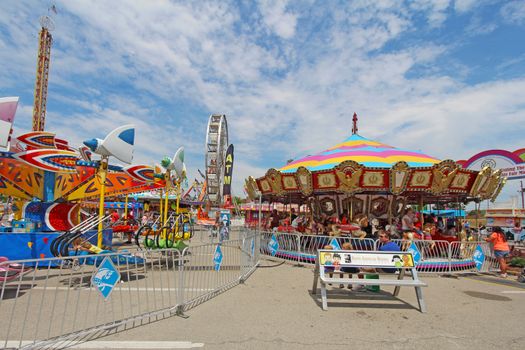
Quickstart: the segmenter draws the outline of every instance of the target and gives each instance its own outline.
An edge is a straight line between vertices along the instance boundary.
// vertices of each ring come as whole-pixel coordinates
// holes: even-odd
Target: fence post
[[[448,269],[450,275],[452,272],[452,246],[451,242],[447,242],[448,250]]]
[[[178,251],[177,251],[179,255],[179,264],[178,268],[179,274],[179,281],[178,292],[176,312],[177,315],[182,316],[184,315],[184,260],[184,256],[185,254],[188,249],[188,247],[186,247],[182,252]]]
[[[301,237],[298,233],[296,236],[296,251],[298,258],[299,263],[298,264],[299,266],[303,266],[300,261],[301,255],[302,257],[301,241]]]

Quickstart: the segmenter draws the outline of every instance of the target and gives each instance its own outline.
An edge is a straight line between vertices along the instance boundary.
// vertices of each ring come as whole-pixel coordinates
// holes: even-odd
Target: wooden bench
[[[318,280],[320,281],[322,304],[323,310],[327,310],[327,295],[326,284],[374,286],[395,286],[393,294],[394,297],[398,296],[401,286],[414,287],[420,310],[423,314],[426,312],[426,307],[423,297],[421,287],[426,287],[427,284],[419,280],[413,258],[411,253],[405,252],[365,251],[335,250],[318,250],[314,274],[312,293],[317,294],[317,286]],[[370,269],[376,269],[381,276],[390,276],[398,278],[363,279],[355,278],[338,278],[330,277],[329,274],[343,276],[339,269],[343,267],[363,268]],[[391,273],[383,273],[379,270],[397,269],[399,274]],[[403,279],[408,270],[412,279]]]

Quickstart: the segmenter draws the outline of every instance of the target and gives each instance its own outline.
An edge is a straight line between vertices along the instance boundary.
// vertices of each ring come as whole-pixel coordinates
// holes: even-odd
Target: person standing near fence
[[[500,265],[501,277],[506,278],[507,276],[507,268],[506,257],[508,257],[510,252],[510,248],[507,242],[506,236],[501,227],[497,226],[492,228],[493,233],[489,237],[485,238],[486,241],[493,243],[494,249],[494,253]]]

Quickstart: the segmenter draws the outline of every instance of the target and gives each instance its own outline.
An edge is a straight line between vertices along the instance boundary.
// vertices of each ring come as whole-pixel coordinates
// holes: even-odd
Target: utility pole
[[[524,199],[525,189],[523,187],[523,182],[524,181],[520,180],[520,190],[517,192],[521,192],[521,209],[525,209],[525,197]]]

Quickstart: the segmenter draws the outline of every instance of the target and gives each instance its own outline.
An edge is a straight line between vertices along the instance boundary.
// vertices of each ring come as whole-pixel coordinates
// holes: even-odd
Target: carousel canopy
[[[365,138],[357,134],[357,118],[354,113],[354,125],[351,136],[342,142],[322,152],[296,160],[279,169],[270,168],[264,176],[256,179],[250,177],[245,180],[245,188],[249,197],[254,199],[259,191],[265,200],[292,202],[301,202],[313,195],[344,194],[348,195],[363,194],[380,196],[391,195],[400,196],[412,203],[422,204],[439,202],[464,202],[488,199],[494,200],[500,192],[506,181],[499,170],[495,171],[488,166],[480,171],[464,169],[453,160],[440,160],[420,152],[400,149]]]
[[[312,156],[308,156],[294,161],[279,169],[282,173],[289,173],[296,172],[300,165],[312,171],[325,170],[333,168],[342,162],[349,160],[354,161],[368,168],[389,168],[399,161],[404,161],[411,167],[429,167],[441,161],[418,151],[412,151],[400,149],[365,138],[357,134],[353,134],[342,142],[322,152]]]

